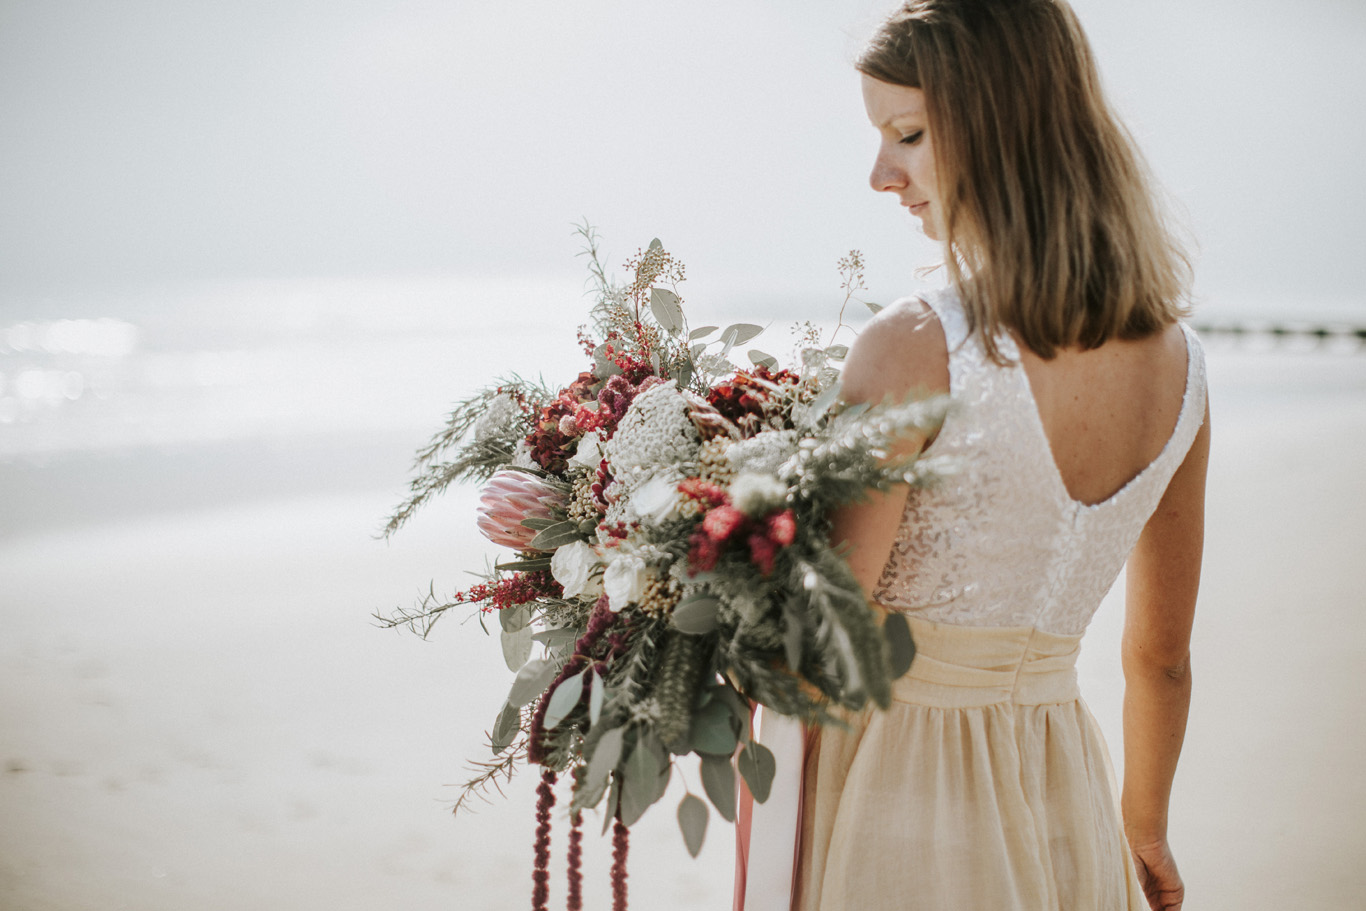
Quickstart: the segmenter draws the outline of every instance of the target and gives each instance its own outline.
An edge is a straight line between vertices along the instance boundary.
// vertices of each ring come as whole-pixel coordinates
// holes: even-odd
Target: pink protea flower
[[[477,526],[483,534],[496,544],[519,550],[529,550],[536,531],[521,525],[522,521],[529,518],[552,519],[552,508],[565,506],[564,496],[532,475],[524,472],[502,471],[493,475],[481,493]]]

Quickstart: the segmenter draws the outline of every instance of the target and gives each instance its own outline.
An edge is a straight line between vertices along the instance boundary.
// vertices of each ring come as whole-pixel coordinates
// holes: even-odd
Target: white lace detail
[[[1055,464],[1014,340],[1003,334],[997,344],[1012,366],[1002,367],[989,360],[978,338],[971,336],[957,295],[951,288],[920,296],[939,318],[949,347],[950,391],[956,404],[926,453],[953,458],[959,469],[935,487],[912,491],[888,562],[872,594],[879,603],[936,622],[978,626],[1031,626],[1054,634],[1081,635],[1119,572],[1202,424],[1206,392],[1205,362],[1197,334],[1182,322],[1188,352],[1186,385],[1175,429],[1159,455],[1115,494],[1098,504],[1083,504],[1070,498]]]

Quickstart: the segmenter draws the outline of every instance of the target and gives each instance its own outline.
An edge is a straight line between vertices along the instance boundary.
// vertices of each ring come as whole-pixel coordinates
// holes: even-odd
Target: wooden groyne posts
[[[1347,350],[1366,351],[1366,326],[1355,326],[1347,324],[1325,324],[1282,322],[1211,322],[1195,321],[1191,325],[1202,337],[1238,340],[1268,340],[1274,344],[1297,343],[1301,346],[1308,341],[1319,347],[1331,347],[1337,350]]]

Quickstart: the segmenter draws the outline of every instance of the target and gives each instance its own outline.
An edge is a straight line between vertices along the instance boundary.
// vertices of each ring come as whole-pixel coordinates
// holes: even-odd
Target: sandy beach
[[[447,813],[466,760],[485,755],[480,741],[511,680],[496,643],[458,616],[442,621],[429,640],[376,628],[369,613],[410,602],[431,579],[438,591],[460,587],[494,550],[472,529],[473,490],[456,491],[387,544],[371,536],[400,495],[409,448],[385,437],[331,484],[301,495],[250,470],[223,495],[123,510],[119,496],[86,519],[8,524],[0,546],[0,909],[20,911],[523,908],[529,904],[534,780],[525,774],[474,816]],[[1188,885],[1190,909],[1356,909],[1366,891],[1366,786],[1359,772],[1366,752],[1366,611],[1366,478],[1358,468],[1366,443],[1366,358],[1212,351],[1214,428],[1205,570],[1194,643],[1195,698],[1173,802],[1172,841]],[[672,792],[634,830],[630,871],[634,906],[662,910],[730,907],[732,829],[714,816],[701,857],[688,858],[672,816],[683,785],[676,775]],[[1121,682],[1117,649],[1123,602],[1115,592],[1101,609],[1082,653],[1082,687],[1119,760]],[[132,458],[88,469],[87,489],[157,487],[159,468]],[[43,470],[0,466],[14,514],[37,516]],[[608,844],[589,828],[586,908],[608,907]],[[557,816],[551,906],[563,900],[563,816]],[[700,789],[694,767],[684,764],[686,785]]]

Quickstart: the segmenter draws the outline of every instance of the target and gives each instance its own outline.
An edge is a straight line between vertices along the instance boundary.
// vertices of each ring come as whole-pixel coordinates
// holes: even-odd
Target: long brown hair
[[[1004,362],[994,340],[1002,327],[1014,330],[1025,345],[1045,359],[1064,346],[1097,347],[1112,338],[1143,338],[1185,315],[1191,265],[1158,206],[1147,169],[1131,137],[1107,104],[1087,38],[1065,0],[910,0],[888,18],[856,61],[856,69],[875,80],[923,90],[939,178],[946,267],[963,300],[968,320],[993,359]]]

